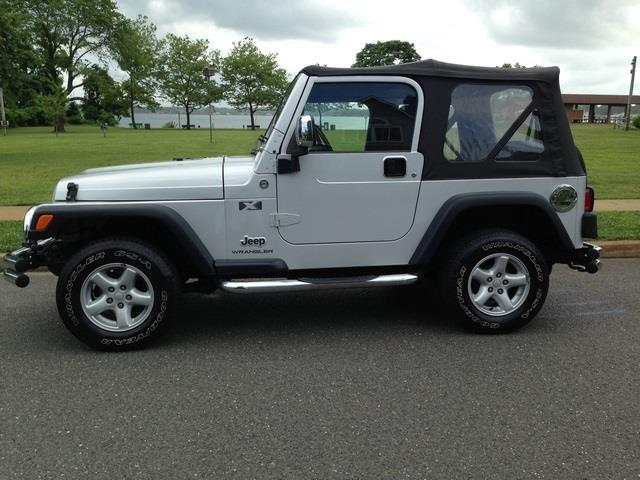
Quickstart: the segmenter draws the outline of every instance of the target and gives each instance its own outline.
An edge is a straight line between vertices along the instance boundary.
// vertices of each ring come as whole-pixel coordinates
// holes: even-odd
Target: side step
[[[249,293],[280,292],[310,290],[344,288],[360,288],[408,285],[414,283],[419,279],[418,275],[410,274],[392,274],[388,275],[355,277],[331,278],[272,279],[266,280],[223,281],[219,287],[228,292],[242,294]]]

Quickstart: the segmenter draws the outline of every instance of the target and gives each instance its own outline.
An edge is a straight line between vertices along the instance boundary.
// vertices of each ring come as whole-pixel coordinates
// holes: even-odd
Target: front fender
[[[189,224],[178,212],[164,205],[152,204],[81,204],[77,203],[65,204],[54,203],[41,205],[37,207],[26,229],[25,237],[26,243],[34,243],[39,240],[58,237],[64,230],[65,226],[75,223],[80,225],[85,224],[105,223],[111,220],[121,221],[126,220],[142,221],[149,220],[156,222],[169,231],[175,239],[185,259],[196,268],[201,275],[214,275],[214,260],[202,241]],[[45,230],[41,231],[36,230],[36,225],[40,217],[47,214],[54,215],[52,219]]]

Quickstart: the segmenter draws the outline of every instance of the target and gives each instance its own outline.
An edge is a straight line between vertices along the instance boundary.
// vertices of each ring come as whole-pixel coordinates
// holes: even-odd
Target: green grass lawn
[[[176,157],[193,157],[248,154],[260,131],[240,130],[214,130],[214,144],[209,144],[209,134],[207,129],[189,131],[166,129],[140,130],[113,128],[108,131],[107,137],[103,138],[98,127],[69,125],[68,132],[56,137],[48,127],[11,129],[7,137],[0,137],[0,205],[25,205],[49,201],[54,185],[59,178],[93,167],[139,162],[166,160]],[[573,125],[572,129],[576,143],[583,152],[589,172],[589,182],[596,190],[596,198],[640,198],[640,130],[636,129],[626,132],[608,125]],[[337,145],[348,151],[353,145],[354,138],[339,138],[339,132],[326,132]],[[364,142],[364,138],[355,139],[359,145]]]
[[[617,240],[640,239],[640,212],[614,212],[608,211],[598,213],[599,235],[599,240]],[[22,221],[0,221],[0,252],[6,252],[12,250],[21,245],[22,239]]]
[[[22,221],[0,221],[0,252],[8,252],[13,250],[20,246],[23,238],[22,227]]]
[[[613,129],[613,125],[598,125],[576,124],[571,126],[575,143],[580,149],[585,159],[588,173],[588,183],[595,189],[596,198],[608,199],[640,198],[640,129],[632,129],[628,132],[621,129]]]
[[[183,130],[163,129],[139,130],[120,128],[111,128],[104,139],[98,127],[69,125],[66,132],[55,137],[50,128],[20,128],[10,130],[7,137],[0,136],[0,205],[27,205],[49,201],[56,182],[62,177],[88,168],[130,163],[169,160],[175,157],[193,158],[224,155],[248,155],[258,136],[265,131],[237,130],[214,130],[214,143],[209,144],[209,129]]]

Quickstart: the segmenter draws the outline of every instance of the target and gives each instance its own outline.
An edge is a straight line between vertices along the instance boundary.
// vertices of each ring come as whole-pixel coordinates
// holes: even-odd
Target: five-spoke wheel
[[[148,317],[154,302],[154,292],[152,284],[146,275],[139,269],[131,265],[116,263],[110,263],[97,268],[88,275],[81,288],[81,302],[82,308],[89,320],[99,327],[109,331],[122,332],[135,328]]]
[[[496,253],[488,256],[479,261],[472,270],[468,280],[468,293],[475,307],[487,315],[500,316],[508,314],[520,307],[528,295],[530,286],[529,273],[523,262],[515,256],[507,253]]]

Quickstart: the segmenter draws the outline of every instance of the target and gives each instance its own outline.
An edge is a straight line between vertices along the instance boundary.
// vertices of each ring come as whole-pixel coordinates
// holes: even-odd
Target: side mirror
[[[303,115],[299,118],[297,127],[295,131],[295,140],[298,147],[305,148],[309,148],[313,146],[315,141],[315,134],[314,121],[312,115]]]
[[[289,154],[279,156],[277,160],[277,174],[285,174],[294,173],[300,171],[300,164],[299,157],[308,153],[309,148],[314,145],[315,137],[315,129],[313,117],[310,115],[302,115],[298,120],[294,136],[297,149]]]

